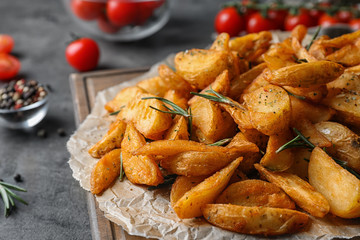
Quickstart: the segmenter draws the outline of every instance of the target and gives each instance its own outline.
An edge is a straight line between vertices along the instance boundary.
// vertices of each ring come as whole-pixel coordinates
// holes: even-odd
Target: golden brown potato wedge
[[[203,152],[192,151],[180,153],[176,155],[170,156],[162,159],[160,165],[170,173],[179,175],[190,176],[208,176],[212,174],[221,169],[230,163],[237,155],[229,153],[211,152]]]
[[[309,53],[317,59],[320,60],[325,60],[326,55],[331,54],[333,51],[333,49],[328,47],[325,47],[322,43],[323,40],[327,40],[330,39],[327,35],[323,35],[318,38],[318,39],[314,41],[309,50]]]
[[[286,58],[281,55],[276,55],[264,54],[262,57],[268,68],[272,71],[278,70],[278,69],[296,64],[292,58]]]
[[[193,141],[181,140],[159,140],[147,144],[132,152],[135,155],[159,155],[168,156],[175,155],[180,153],[192,151],[205,152],[210,152],[229,153],[233,152],[237,153],[252,152],[258,152],[258,149],[256,145],[250,142],[243,142],[243,145],[238,144],[235,146],[230,148],[218,146],[212,146],[197,142]]]
[[[88,150],[88,151],[91,156],[95,158],[101,158],[101,157],[115,148],[119,148],[121,147],[121,143],[125,132],[126,127],[126,123],[120,120],[116,120],[110,127],[110,128],[106,134],[102,137],[103,138]]]
[[[340,91],[343,89],[345,89],[353,91],[360,92],[360,78],[359,74],[351,71],[348,71],[349,67],[339,78],[327,84],[327,88],[329,88],[329,91],[334,91],[335,89],[339,89]]]
[[[284,86],[284,89],[288,91],[290,93],[296,96],[300,96],[300,97],[310,101],[313,102],[318,103],[324,98],[325,98],[328,93],[328,90],[326,85],[319,85],[321,86],[316,85],[315,86],[307,88],[296,88],[288,86]]]
[[[172,119],[170,114],[164,113],[151,108],[152,107],[156,108],[160,110],[167,111],[163,104],[160,100],[154,99],[143,100],[142,98],[149,97],[155,97],[151,94],[140,94],[124,108],[121,111],[116,118],[124,121],[128,123],[132,122],[137,129],[139,131],[147,138],[154,140],[161,139],[165,131],[170,127],[172,123]]]
[[[282,131],[288,128],[290,120],[291,112],[290,100],[289,96],[285,90],[280,87],[273,85],[268,85],[254,91],[244,95],[244,100],[246,105],[250,112],[250,118],[253,125],[257,130],[267,135],[273,135]]]
[[[146,144],[144,137],[139,133],[134,126],[130,122],[127,126],[125,134],[121,146],[122,151],[123,167],[126,176],[132,183],[137,184],[143,184],[152,186],[156,186],[164,181],[162,174],[158,166],[153,158],[145,155],[141,155],[133,156],[131,152]]]
[[[243,93],[240,97],[238,101],[241,102],[242,102],[243,98],[243,94],[244,95],[248,93],[252,92],[262,87],[264,87],[270,84],[267,80],[267,76],[270,72],[270,70],[269,68],[265,68],[262,73],[253,80],[243,91]]]
[[[131,87],[129,87],[125,88],[118,92],[114,99],[113,99],[105,104],[105,109],[109,112],[115,112],[120,110],[124,107],[131,101],[139,94],[143,93],[147,93],[144,90],[135,86]]]
[[[298,211],[288,209],[264,207],[250,207],[227,204],[206,204],[202,210],[204,218],[209,222],[219,227],[232,231],[245,234],[261,234],[267,236],[286,234],[297,232],[304,228],[307,224],[309,219],[308,215]]]
[[[165,93],[164,98],[174,103],[180,107],[185,110],[188,108],[188,99],[185,98],[185,97],[175,90],[169,90]],[[164,105],[167,105],[168,107],[172,107],[167,104]]]
[[[265,152],[266,147],[268,142],[269,137],[255,129],[240,129],[243,134],[247,140],[256,144],[259,148]]]
[[[224,51],[228,51],[230,50],[229,46],[229,42],[230,38],[229,34],[224,32],[218,35],[210,48],[212,50]]]
[[[308,161],[310,158],[311,152],[309,149],[301,148],[295,148],[297,149],[293,149],[293,152],[294,160],[292,165],[286,172],[294,174],[298,176],[303,179],[303,180],[308,181]]]
[[[360,43],[358,40],[356,44],[352,44],[346,45],[338,50],[327,56],[326,57],[327,60],[335,62],[340,63],[343,65],[351,67],[360,64]]]
[[[325,196],[330,205],[330,212],[337,216],[344,218],[355,218],[360,217],[360,180],[339,165],[320,148],[315,148],[312,153],[310,159],[308,171],[309,171],[309,181],[314,188]]]
[[[296,175],[290,173],[282,172],[272,172],[258,164],[255,164],[255,167],[260,173],[263,176],[269,181],[273,183],[279,187],[289,195],[292,200],[294,200],[297,205],[312,215],[316,217],[324,217],[329,211],[330,207],[328,202],[326,198],[322,194],[318,192],[307,182],[302,179]]]
[[[145,92],[158,96],[163,97],[165,93],[169,90],[169,86],[167,86],[163,80],[163,79],[158,76],[156,76],[154,77],[140,81],[140,82],[135,86],[141,89]]]
[[[292,149],[287,149],[277,153],[276,152],[280,147],[292,139],[292,135],[289,129],[288,129],[284,131],[273,135],[270,135],[265,154],[262,158],[260,162],[261,165],[273,171],[284,171],[291,167],[292,163],[293,165],[293,161],[294,155],[293,157]]]
[[[291,32],[291,37],[296,39],[297,40],[301,43],[306,35],[307,33],[307,27],[301,24],[297,25]]]
[[[192,49],[184,52],[179,52],[175,57],[175,63],[176,73],[183,77],[187,81],[192,85],[199,89],[203,89],[204,88],[214,81],[217,76],[226,69],[228,69],[229,52],[225,51],[210,50],[196,49]]]
[[[201,182],[207,177],[205,176],[192,177],[182,176],[178,176],[173,184],[171,188],[170,197],[170,202],[172,207],[174,207],[176,203],[183,195]]]
[[[233,99],[238,99],[242,93],[245,88],[258,76],[260,75],[267,66],[266,63],[262,63],[258,65],[245,72],[244,73],[233,78],[230,84],[230,88],[229,97]]]
[[[213,202],[216,198],[224,189],[227,185],[232,175],[238,166],[242,159],[243,158],[238,158],[232,162],[227,166],[206,179],[202,182],[197,185],[183,195],[176,203],[173,208],[175,212],[179,218],[190,218],[202,216],[201,208],[207,204]]]
[[[232,204],[236,205],[253,207],[257,206],[270,207],[282,208],[295,209],[295,204],[279,187],[274,184],[260,180],[254,179],[250,179],[231,184],[226,188],[216,200],[216,203],[221,204]]]
[[[181,116],[176,116],[174,119],[173,125],[169,128],[165,134],[164,139],[165,140],[188,140],[189,138],[188,126],[185,117]]]
[[[313,85],[318,85],[325,84],[334,80],[340,76],[344,71],[344,67],[341,65],[334,62],[324,61],[319,61],[315,62],[303,63],[282,68],[270,73],[266,76],[268,81],[272,84],[281,86],[302,87],[309,87]]]
[[[236,124],[237,124],[240,129],[252,129],[254,128],[251,122],[250,115],[249,111],[244,107],[246,106],[241,105],[238,103],[232,100],[232,103],[233,101],[234,105],[224,104],[226,103],[220,103],[219,106],[223,109],[228,113],[229,113],[232,118]]]
[[[345,126],[341,124],[334,122],[330,122],[322,122],[315,124],[316,129],[320,132],[330,141],[331,141],[332,145],[328,150],[331,154],[333,156],[343,161],[347,162],[347,165],[359,173],[360,173],[360,137]]]
[[[292,47],[294,50],[296,56],[298,60],[297,62],[301,61],[300,60],[308,62],[314,62],[318,61],[315,57],[310,54],[301,44],[301,43],[297,38],[293,37],[292,37],[291,41]]]
[[[108,188],[119,175],[120,173],[120,159],[121,149],[114,149],[103,156],[97,163],[94,167],[91,173],[90,183],[91,185],[91,193],[95,194],[99,194]]]
[[[360,36],[360,31],[356,31],[348,34],[344,34],[338,37],[330,39],[321,39],[320,42],[321,45],[327,48],[340,48],[344,46],[352,43],[356,41]]]

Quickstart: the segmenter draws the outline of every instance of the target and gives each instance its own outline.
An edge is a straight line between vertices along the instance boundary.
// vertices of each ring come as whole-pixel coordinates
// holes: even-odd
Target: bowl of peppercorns
[[[0,88],[0,125],[8,128],[17,129],[31,128],[37,124],[46,116],[48,108],[48,92],[45,87],[34,80],[27,81],[23,79],[18,80],[14,80],[6,84]]]

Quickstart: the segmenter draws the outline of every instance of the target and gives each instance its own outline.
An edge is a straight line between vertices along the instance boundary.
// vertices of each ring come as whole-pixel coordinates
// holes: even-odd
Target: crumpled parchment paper
[[[203,239],[207,240],[218,239],[244,239],[248,240],[257,239],[268,239],[264,237],[245,235],[227,231],[211,225],[201,218],[187,219],[183,220],[178,218],[172,209],[169,202],[170,188],[160,189],[149,191],[146,187],[134,185],[126,179],[122,182],[116,180],[113,186],[108,189],[100,196],[95,196],[100,208],[104,213],[105,217],[117,224],[122,226],[129,234],[151,238],[166,239]],[[157,67],[160,63],[152,67],[149,72],[139,77],[102,91],[98,93],[95,105],[91,112],[80,126],[76,132],[72,135],[67,143],[67,148],[71,155],[69,162],[70,167],[73,172],[73,176],[85,190],[90,191],[90,180],[91,170],[98,160],[91,157],[87,151],[94,144],[106,133],[111,122],[114,118],[108,115],[103,106],[116,95],[119,90],[134,85],[139,81],[157,75]],[[331,216],[322,219],[311,217],[310,223],[305,231],[296,234],[277,237],[277,239],[318,239],[324,240],[336,238],[343,238],[348,239],[356,236],[360,236],[360,219],[346,220]],[[173,65],[172,60],[174,55],[170,55],[163,63]],[[277,35],[273,37],[280,40],[284,37]]]

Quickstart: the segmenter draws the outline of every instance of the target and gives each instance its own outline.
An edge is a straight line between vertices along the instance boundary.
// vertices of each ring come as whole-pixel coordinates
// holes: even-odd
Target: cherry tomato
[[[247,23],[247,32],[250,33],[254,33],[262,31],[272,30],[277,29],[277,23],[274,21],[268,18],[264,18],[261,14],[262,13],[258,12],[251,15],[248,22]]]
[[[137,21],[138,13],[138,4],[135,2],[130,2],[126,0],[109,0],[107,3],[107,13],[109,21],[113,24],[117,26],[123,26],[131,24],[133,24]]]
[[[289,13],[285,10],[275,10],[270,9],[267,13],[269,19],[274,20],[277,26],[277,29],[284,29],[284,23],[286,18],[288,14]]]
[[[92,20],[96,19],[101,15],[104,10],[105,6],[106,6],[105,3],[92,1],[76,0],[72,0],[71,3],[71,8],[74,14],[79,18],[83,20]]]
[[[301,24],[307,27],[315,26],[316,24],[316,23],[311,17],[309,13],[306,9],[300,9],[299,13],[296,15],[289,14],[286,19],[285,22],[285,30],[290,31],[298,25]]]
[[[346,23],[350,22],[350,21],[352,18],[352,13],[349,11],[343,10],[341,10],[337,12],[336,15],[337,19],[342,23]]]
[[[106,33],[113,34],[119,31],[120,27],[116,26],[109,22],[106,15],[104,14],[102,14],[98,19],[97,21],[99,29],[104,32]]]
[[[4,34],[0,34],[0,53],[10,53],[12,50],[14,46],[14,42],[13,38],[9,35]]]
[[[317,23],[320,18],[324,13],[324,12],[318,9],[310,9],[309,11],[309,15],[313,18],[314,22],[316,22]]]
[[[150,1],[138,2],[142,5],[147,7],[151,9],[155,9],[158,8],[164,4],[165,0],[148,0]]]
[[[335,24],[340,23],[339,19],[335,16],[331,16],[325,13],[326,14],[323,14],[320,18],[318,22],[318,24],[324,27],[328,27]]]
[[[99,48],[96,42],[93,40],[89,38],[81,38],[79,39],[74,41],[70,43],[67,47],[65,52],[66,58],[69,64],[74,68],[80,71],[88,71],[94,69],[97,65],[99,59],[100,53]]]
[[[355,18],[357,19],[352,19],[349,23],[350,27],[355,31],[360,30],[360,18]]]
[[[18,59],[15,57],[6,53],[0,53],[0,80],[10,80],[10,79],[15,77],[19,71],[21,66],[21,65]]]
[[[219,11],[215,18],[215,23],[214,23],[217,33],[221,33],[224,32],[228,33],[231,37],[236,36],[242,31],[245,30],[245,23],[244,19],[238,12],[235,7],[228,7]]]
[[[154,10],[159,6],[157,2],[155,1],[150,1],[148,2],[139,2],[137,3],[138,7],[138,13],[137,17],[135,21],[135,24],[139,25],[143,25],[153,14]]]

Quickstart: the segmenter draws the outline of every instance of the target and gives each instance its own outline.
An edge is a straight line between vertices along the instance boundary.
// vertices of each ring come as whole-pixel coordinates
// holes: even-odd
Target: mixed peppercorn
[[[26,81],[23,79],[15,80],[10,82],[0,89],[0,109],[18,109],[30,105],[43,99],[46,97],[47,93],[44,87],[35,80]]]

